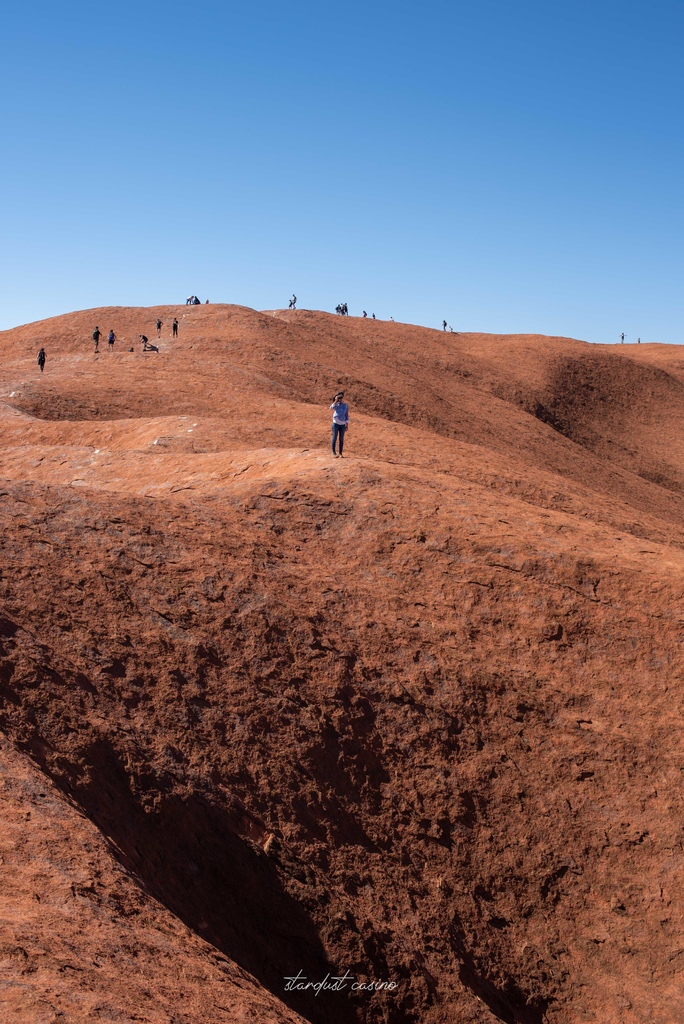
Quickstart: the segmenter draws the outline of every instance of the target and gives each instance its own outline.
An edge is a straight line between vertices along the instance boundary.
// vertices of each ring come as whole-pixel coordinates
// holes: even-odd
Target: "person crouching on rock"
[[[329,407],[333,411],[332,434],[332,453],[334,457],[339,457],[343,457],[343,447],[345,434],[349,424],[349,416],[348,405],[343,400],[344,396],[344,392],[338,392],[333,399],[333,404]],[[339,441],[339,456],[336,451],[336,442]]]

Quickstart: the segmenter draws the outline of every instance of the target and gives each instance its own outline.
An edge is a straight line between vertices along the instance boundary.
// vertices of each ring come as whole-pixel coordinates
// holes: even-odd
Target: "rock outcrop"
[[[581,1021],[668,1024],[684,1015],[682,923],[682,591],[684,587],[684,361],[678,346],[601,347],[558,337],[463,335],[307,311],[262,313],[236,306],[90,310],[0,333],[0,517],[0,718],[6,825],[0,879],[11,914],[1,921],[6,1002],[14,1020],[236,1021],[389,1024],[574,1024]],[[330,457],[328,405],[342,386],[353,414],[343,461]],[[116,350],[91,353],[94,324],[117,331]],[[140,352],[138,334],[150,335],[160,352]],[[345,976],[337,990],[301,986]],[[44,374],[34,360],[41,344],[48,354]],[[158,315],[165,323],[159,342],[150,329]]]

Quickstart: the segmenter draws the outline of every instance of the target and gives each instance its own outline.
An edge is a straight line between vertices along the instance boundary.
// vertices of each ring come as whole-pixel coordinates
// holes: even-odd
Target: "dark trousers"
[[[346,430],[346,425],[334,423],[332,425],[332,443],[331,447],[334,454],[336,442],[339,438],[339,454],[342,454],[343,450],[344,438]]]

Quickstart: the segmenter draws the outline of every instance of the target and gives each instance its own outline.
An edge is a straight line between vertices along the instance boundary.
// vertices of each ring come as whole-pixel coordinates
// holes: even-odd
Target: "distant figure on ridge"
[[[376,316],[374,312],[372,315],[372,319],[375,320],[376,318]]]
[[[164,323],[160,320],[162,319],[157,319],[156,323],[156,327],[158,339],[161,335],[161,331],[163,324]]]
[[[363,318],[367,318],[367,313],[364,309],[362,312],[362,316]]]
[[[296,305],[297,299],[296,295],[293,293],[292,297],[289,304],[289,308],[292,309],[296,309]]]
[[[332,442],[331,444],[333,457],[339,457],[343,457],[343,447],[345,434],[349,424],[349,416],[348,405],[343,400],[345,393],[341,391],[336,394],[330,407],[333,412],[332,431]],[[339,442],[339,456],[336,451],[336,442]]]
[[[174,338],[178,336],[178,328],[179,326],[177,318],[174,318],[172,324],[172,337],[175,337]]]
[[[42,374],[46,360],[46,356],[45,349],[41,347],[38,354],[37,359],[38,364],[40,368]]]
[[[115,334],[113,330],[114,329],[110,329],[107,340],[108,340],[108,351],[112,352],[116,338]]]
[[[97,353],[99,349],[99,340],[101,336],[101,333],[97,325],[93,332],[92,337],[94,344],[94,352]]]
[[[186,305],[190,305],[193,304],[195,296],[191,295],[186,300]]]
[[[640,337],[638,337],[637,342],[637,344],[640,344]]]
[[[443,329],[443,331],[446,332],[447,328],[447,321],[445,320],[444,319],[442,323]]]
[[[625,337],[625,333],[623,331],[621,334],[621,343],[624,344]]]
[[[191,304],[196,305],[197,305],[201,304],[199,298],[196,296],[194,296],[193,303]]]

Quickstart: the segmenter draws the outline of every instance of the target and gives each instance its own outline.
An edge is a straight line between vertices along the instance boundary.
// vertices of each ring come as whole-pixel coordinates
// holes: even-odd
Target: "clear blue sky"
[[[122,0],[109,4],[26,0],[5,7],[0,31],[2,96],[1,328],[87,306],[182,302],[188,294],[263,308],[286,305],[293,290],[303,307],[331,309],[341,300],[379,317],[438,326],[445,317],[455,330],[551,333],[613,342],[624,329],[628,340],[684,342],[683,254],[683,4],[674,0],[491,0],[326,2]]]

